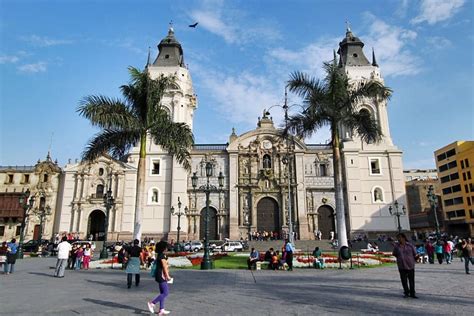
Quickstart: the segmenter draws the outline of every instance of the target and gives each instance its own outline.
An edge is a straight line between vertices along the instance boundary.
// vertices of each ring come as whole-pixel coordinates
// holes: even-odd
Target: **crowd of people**
[[[247,260],[247,265],[249,270],[256,269],[257,262],[262,261],[268,263],[268,269],[277,270],[284,270],[293,271],[293,255],[295,251],[295,247],[289,240],[285,240],[283,247],[281,249],[281,253],[277,250],[276,252],[273,247],[266,251],[266,252],[262,258],[259,252],[253,247]]]

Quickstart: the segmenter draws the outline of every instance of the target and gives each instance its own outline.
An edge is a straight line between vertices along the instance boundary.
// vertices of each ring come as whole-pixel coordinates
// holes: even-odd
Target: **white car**
[[[239,251],[239,252],[243,250],[243,246],[240,242],[236,241],[226,241],[221,247],[222,251],[229,252]]]
[[[190,243],[186,243],[184,247],[185,252],[186,251],[190,251],[197,252],[203,249],[203,244],[199,241],[191,241]]]

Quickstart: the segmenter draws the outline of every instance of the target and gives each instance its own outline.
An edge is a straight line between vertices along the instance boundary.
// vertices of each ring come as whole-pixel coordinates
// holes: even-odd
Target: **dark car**
[[[49,240],[43,239],[42,238],[41,243],[37,240],[31,240],[23,244],[23,251],[26,252],[33,252],[37,251],[40,244],[44,246],[46,246],[49,244]]]

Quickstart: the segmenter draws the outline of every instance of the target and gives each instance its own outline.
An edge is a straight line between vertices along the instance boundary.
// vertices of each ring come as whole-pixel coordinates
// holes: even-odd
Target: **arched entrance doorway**
[[[335,223],[334,212],[333,210],[330,206],[324,205],[318,208],[318,229],[321,231],[322,235],[322,239],[330,239],[330,233],[331,231],[335,232]]]
[[[215,208],[211,207],[209,207],[209,240],[218,240],[217,219],[217,212]],[[200,213],[201,214],[200,219],[200,235],[199,235],[201,240],[204,240],[205,236],[205,222],[206,208],[203,208]]]
[[[88,220],[88,228],[87,239],[91,234],[93,239],[94,240],[99,241],[104,240],[105,232],[105,215],[103,211],[99,210],[94,210],[94,211],[90,213]]]
[[[257,205],[257,231],[261,232],[265,231],[269,232],[273,232],[275,231],[280,232],[281,228],[280,225],[280,221],[279,208],[277,203],[274,199],[267,197],[260,199]]]

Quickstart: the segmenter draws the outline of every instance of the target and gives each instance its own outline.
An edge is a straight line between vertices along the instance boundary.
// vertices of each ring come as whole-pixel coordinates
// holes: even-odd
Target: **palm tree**
[[[324,63],[326,75],[325,80],[318,80],[300,72],[291,73],[288,83],[289,90],[302,98],[304,111],[289,117],[288,129],[299,136],[306,137],[311,135],[324,126],[329,126],[331,133],[331,144],[333,156],[334,183],[335,187],[337,228],[339,246],[348,246],[342,184],[341,155],[341,127],[344,126],[359,135],[364,142],[378,142],[382,135],[380,128],[375,120],[368,111],[359,111],[358,105],[365,98],[376,98],[380,102],[389,98],[391,94],[391,90],[378,81],[374,80],[366,82],[362,85],[350,85],[348,78],[342,69],[334,63]]]
[[[92,137],[82,155],[84,160],[91,161],[103,154],[108,153],[113,157],[117,159],[123,158],[133,146],[139,145],[139,159],[137,172],[135,206],[134,228],[133,237],[141,240],[142,204],[144,197],[144,184],[146,167],[147,145],[147,140],[150,139],[174,156],[178,163],[182,164],[187,170],[191,170],[189,149],[194,142],[192,131],[186,123],[174,123],[162,106],[161,101],[165,91],[176,84],[176,78],[172,76],[161,76],[155,80],[151,79],[146,69],[141,71],[133,67],[129,67],[131,79],[130,83],[120,87],[124,100],[98,95],[90,95],[82,99],[77,111],[80,115],[90,120],[93,126],[98,126],[102,130]]]

